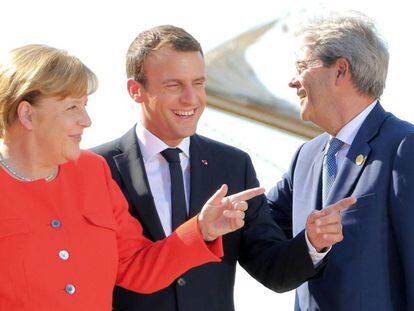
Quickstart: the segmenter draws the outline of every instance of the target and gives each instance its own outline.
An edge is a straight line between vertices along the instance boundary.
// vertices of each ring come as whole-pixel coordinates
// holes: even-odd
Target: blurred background
[[[41,43],[64,49],[77,56],[98,75],[100,82],[99,90],[90,97],[88,107],[93,123],[92,127],[85,132],[82,143],[82,148],[88,148],[118,137],[127,131],[138,120],[139,106],[129,98],[126,90],[125,55],[131,41],[143,30],[161,24],[172,24],[188,30],[203,46],[206,56],[208,106],[199,124],[199,133],[235,146],[246,151],[251,155],[261,183],[268,189],[277,182],[289,165],[292,156],[297,147],[318,132],[317,128],[299,121],[296,94],[286,86],[293,74],[295,56],[290,35],[291,27],[299,17],[326,7],[336,9],[350,9],[362,11],[376,21],[381,32],[388,43],[391,57],[386,90],[381,100],[386,109],[407,120],[414,122],[413,105],[409,89],[413,87],[411,78],[414,67],[412,52],[412,14],[407,2],[397,0],[384,2],[350,0],[346,1],[275,1],[257,0],[253,1],[229,0],[191,1],[187,0],[163,1],[118,0],[114,1],[58,0],[12,1],[3,0],[0,5],[0,30],[1,38],[0,53],[4,53],[15,47],[31,43]],[[259,284],[239,268],[235,288],[236,310],[293,310],[294,293],[276,294]]]

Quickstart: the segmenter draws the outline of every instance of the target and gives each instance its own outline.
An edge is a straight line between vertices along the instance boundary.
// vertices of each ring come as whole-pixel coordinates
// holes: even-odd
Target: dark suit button
[[[180,286],[182,286],[186,285],[186,282],[184,278],[182,277],[181,277],[177,280],[177,284]]]

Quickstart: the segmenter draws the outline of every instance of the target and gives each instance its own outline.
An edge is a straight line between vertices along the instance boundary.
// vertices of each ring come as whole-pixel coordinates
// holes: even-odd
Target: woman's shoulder
[[[85,161],[93,161],[102,162],[103,158],[103,157],[89,150],[81,150],[80,157],[79,156],[80,161],[81,159]]]
[[[69,164],[79,168],[85,168],[89,170],[94,169],[98,169],[96,168],[102,169],[102,167],[105,162],[104,158],[101,156],[91,151],[87,150],[81,150],[80,156],[77,160],[73,161]]]

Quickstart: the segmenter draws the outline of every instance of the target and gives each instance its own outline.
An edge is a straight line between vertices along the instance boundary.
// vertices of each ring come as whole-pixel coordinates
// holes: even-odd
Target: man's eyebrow
[[[202,77],[197,78],[192,80],[192,83],[205,83],[206,79],[203,75]]]

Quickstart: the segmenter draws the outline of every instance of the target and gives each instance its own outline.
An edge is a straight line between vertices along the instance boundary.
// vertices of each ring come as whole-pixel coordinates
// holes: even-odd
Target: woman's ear
[[[29,102],[25,101],[21,101],[18,106],[17,111],[17,113],[18,119],[22,126],[29,130],[33,130],[33,123],[32,119],[34,110],[32,105]]]

